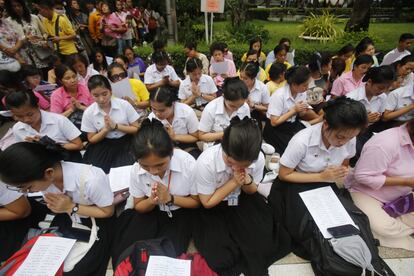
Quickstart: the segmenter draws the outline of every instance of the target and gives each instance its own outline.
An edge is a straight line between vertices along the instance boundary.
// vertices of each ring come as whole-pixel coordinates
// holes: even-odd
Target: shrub
[[[357,45],[362,39],[366,37],[370,37],[374,42],[376,44],[384,42],[384,40],[378,36],[373,33],[367,32],[368,31],[365,31],[361,32],[345,32],[337,39],[338,44],[340,44],[344,45],[350,43],[353,45]]]
[[[250,22],[246,22],[238,26],[233,27],[229,26],[228,31],[229,34],[238,42],[244,42],[249,41],[254,38],[258,36],[262,39],[263,43],[266,43],[269,39],[269,31],[265,29],[263,25],[258,24],[254,24]]]
[[[312,13],[305,19],[301,28],[302,32],[301,36],[307,36],[316,38],[325,39],[322,41],[328,40],[332,40],[338,37],[342,32],[335,24],[337,23],[337,18],[333,15],[328,12],[325,12],[321,15],[316,15]]]

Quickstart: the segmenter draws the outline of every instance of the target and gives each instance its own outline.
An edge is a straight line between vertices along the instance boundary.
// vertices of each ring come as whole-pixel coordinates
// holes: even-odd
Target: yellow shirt
[[[282,87],[286,84],[286,80],[284,81],[283,81],[278,84],[276,82],[272,81],[267,82],[266,85],[271,96],[277,89],[278,89]]]
[[[133,91],[136,96],[138,102],[145,101],[149,100],[149,93],[145,85],[141,80],[135,79],[129,79],[130,83],[131,86]]]
[[[262,53],[261,51],[259,59],[259,63],[262,64],[266,61],[266,55],[263,51]],[[241,59],[242,62],[245,62],[247,57],[247,53],[248,52],[244,53]]]
[[[256,78],[261,81],[264,82],[268,79],[268,76],[264,69],[261,67],[259,67],[260,69],[257,77]],[[237,71],[237,76],[240,76],[240,70]]]
[[[60,36],[58,37],[74,35],[76,34],[70,22],[66,16],[59,16],[59,27],[58,34],[55,34],[55,23],[57,19],[58,15],[56,12],[53,12],[52,20],[45,18],[42,21],[46,31],[49,37]],[[69,55],[73,54],[78,53],[77,49],[75,45],[74,39],[72,40],[61,40],[58,42],[59,46],[59,53],[63,55]],[[57,51],[57,45],[55,42],[55,47]]]
[[[102,39],[102,33],[100,29],[100,23],[102,15],[97,11],[93,12],[89,15],[88,27],[90,35],[92,39]]]
[[[265,71],[267,74],[268,76],[269,72],[270,68],[272,64],[273,63],[271,63],[267,65],[265,69]],[[286,61],[285,60],[284,65],[286,65],[286,69],[290,69],[288,68],[292,67],[292,65]],[[268,80],[270,80],[269,77],[268,78]]]

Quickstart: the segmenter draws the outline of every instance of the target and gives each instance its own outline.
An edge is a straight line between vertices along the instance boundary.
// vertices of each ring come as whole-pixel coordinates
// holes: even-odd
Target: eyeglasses
[[[111,75],[110,79],[114,82],[121,80],[127,77],[127,73],[126,72],[122,72],[122,73]]]
[[[6,188],[9,190],[25,194],[28,193],[29,193],[30,188],[20,188],[15,186],[7,185],[6,183]]]

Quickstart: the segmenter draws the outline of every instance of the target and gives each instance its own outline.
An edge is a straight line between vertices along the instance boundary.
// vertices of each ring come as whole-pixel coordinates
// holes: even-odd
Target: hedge
[[[316,50],[314,45],[305,46],[295,50],[295,60],[296,64],[307,64],[310,56],[317,50],[324,53],[329,53],[333,55],[342,47],[334,43],[329,43],[327,44],[320,44],[320,47]],[[166,50],[171,56],[175,70],[183,78],[183,71],[185,62],[187,57],[184,53],[183,49],[183,45],[176,45],[168,46]],[[229,45],[229,48],[233,55],[236,66],[236,68],[240,68],[242,62],[240,60],[242,56],[248,49],[248,44],[240,44],[238,45]],[[148,46],[144,46],[140,47],[135,47],[136,54],[142,58],[146,58],[152,51],[152,48]],[[198,47],[198,51],[203,52],[210,60],[210,55],[208,46],[204,44],[200,44]],[[380,53],[378,56],[382,58],[383,55],[393,49],[377,49],[376,51]],[[266,54],[274,48],[265,47],[262,49]]]

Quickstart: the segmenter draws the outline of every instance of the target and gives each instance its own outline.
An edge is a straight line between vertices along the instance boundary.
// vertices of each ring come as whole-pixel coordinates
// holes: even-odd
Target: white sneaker
[[[269,155],[271,155],[275,153],[275,148],[271,145],[267,143],[264,143],[263,141],[261,148],[264,153],[264,154]]]

